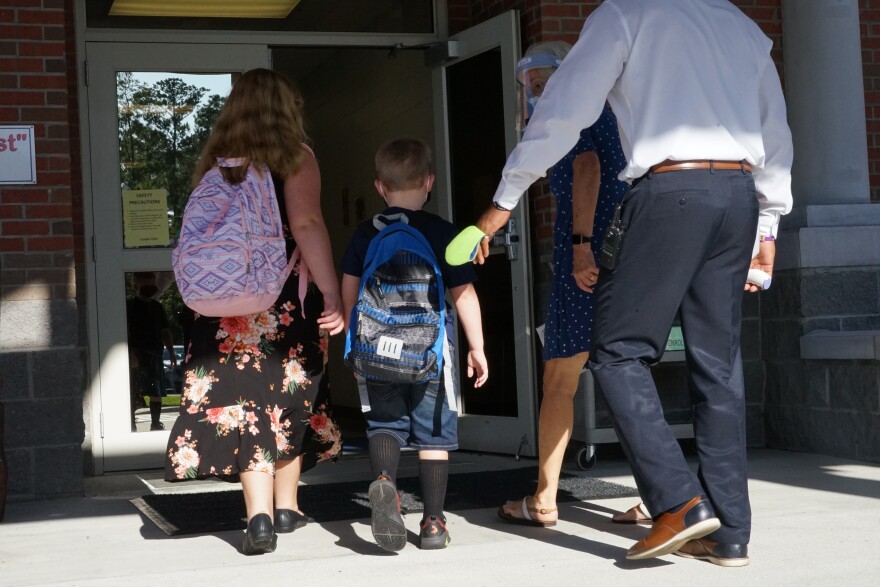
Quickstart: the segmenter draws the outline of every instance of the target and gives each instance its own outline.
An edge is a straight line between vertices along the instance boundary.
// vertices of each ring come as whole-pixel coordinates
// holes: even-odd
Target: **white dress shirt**
[[[617,117],[623,151],[629,163],[619,177],[628,182],[645,174],[650,167],[665,160],[692,160],[747,161],[752,166],[760,208],[758,235],[776,235],[780,216],[790,211],[792,203],[790,173],[793,151],[780,81],[770,54],[772,43],[753,21],[726,0],[606,0],[588,17],[577,43],[549,81],[519,144],[508,158],[494,200],[506,209],[514,208],[527,188],[568,152],[577,141],[580,131],[596,122],[607,99]]]

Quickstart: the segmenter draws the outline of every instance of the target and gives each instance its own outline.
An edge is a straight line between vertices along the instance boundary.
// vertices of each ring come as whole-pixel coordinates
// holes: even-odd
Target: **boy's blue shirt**
[[[414,211],[398,207],[388,207],[380,214],[387,216],[403,213],[408,217],[410,226],[420,231],[424,236],[433,250],[440,268],[445,286],[450,289],[463,285],[475,282],[477,278],[473,265],[469,263],[464,265],[452,266],[445,262],[445,249],[458,232],[455,226],[446,220],[434,214],[421,210]],[[364,266],[364,260],[371,240],[377,233],[373,226],[372,217],[359,225],[352,236],[343,257],[341,267],[343,273],[361,278]]]

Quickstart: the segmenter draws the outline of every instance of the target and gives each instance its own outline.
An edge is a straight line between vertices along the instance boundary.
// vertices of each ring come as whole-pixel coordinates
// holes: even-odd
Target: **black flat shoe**
[[[277,538],[271,519],[268,514],[262,513],[254,516],[248,523],[242,546],[242,553],[246,555],[254,555],[274,552],[277,544]]]
[[[284,509],[278,509],[274,511],[275,529],[276,533],[290,533],[297,529],[306,526],[309,520],[307,516],[294,510]]]

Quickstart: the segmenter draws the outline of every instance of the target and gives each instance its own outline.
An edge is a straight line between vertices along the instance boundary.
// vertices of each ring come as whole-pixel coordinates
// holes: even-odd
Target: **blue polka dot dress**
[[[593,315],[593,302],[592,295],[580,289],[572,276],[573,264],[572,234],[573,210],[572,198],[573,162],[578,154],[595,151],[601,166],[601,180],[594,222],[592,248],[595,259],[598,263],[602,237],[613,216],[614,209],[629,186],[616,178],[626,163],[620,144],[616,118],[607,105],[597,122],[592,126],[582,131],[579,141],[571,151],[552,168],[550,175],[552,193],[556,199],[557,213],[554,229],[553,278],[545,328],[544,359],[565,358],[590,350]]]

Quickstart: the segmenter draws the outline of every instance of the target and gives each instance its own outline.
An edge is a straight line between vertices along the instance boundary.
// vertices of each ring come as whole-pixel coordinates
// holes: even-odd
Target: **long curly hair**
[[[240,157],[256,165],[264,164],[277,178],[285,178],[296,173],[304,155],[302,145],[307,139],[303,126],[302,108],[303,100],[299,92],[289,79],[279,73],[266,69],[260,68],[247,71],[235,82],[207,140],[195,169],[193,183],[197,184],[204,174],[215,165],[217,157]],[[244,180],[248,165],[221,169],[226,181],[235,184]]]

